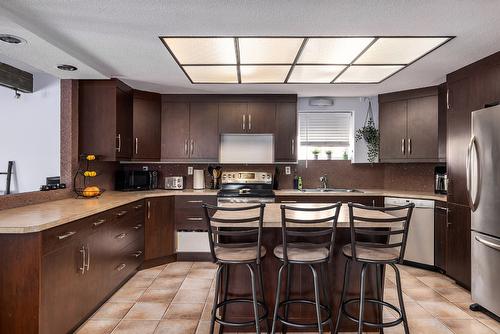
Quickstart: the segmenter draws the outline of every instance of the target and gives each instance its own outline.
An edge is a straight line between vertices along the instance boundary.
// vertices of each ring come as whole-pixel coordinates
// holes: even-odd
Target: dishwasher
[[[407,198],[403,198],[385,197],[385,207],[392,207],[404,205],[414,202],[415,206],[410,223],[404,260],[412,263],[434,267],[434,210],[435,202],[431,200],[427,200]],[[391,236],[391,243],[401,241],[402,236]],[[395,216],[402,216],[406,213],[402,211],[395,211],[390,213]]]

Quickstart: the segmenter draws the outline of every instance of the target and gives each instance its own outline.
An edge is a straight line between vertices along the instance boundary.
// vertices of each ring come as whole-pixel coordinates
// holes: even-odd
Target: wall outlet
[[[190,166],[188,168],[188,175],[193,175],[193,168],[194,167]]]
[[[286,166],[285,169],[285,173],[286,175],[290,175],[291,173],[291,167],[290,166]]]
[[[144,171],[148,171],[149,169],[149,167],[147,166],[142,166],[142,170]]]

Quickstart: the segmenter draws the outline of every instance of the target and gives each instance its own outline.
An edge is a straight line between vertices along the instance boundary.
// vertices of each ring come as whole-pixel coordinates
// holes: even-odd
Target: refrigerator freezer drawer
[[[498,282],[500,282],[500,239],[496,238],[472,231],[472,243],[471,247],[472,257],[472,300],[498,316],[500,316],[500,289],[498,289]]]

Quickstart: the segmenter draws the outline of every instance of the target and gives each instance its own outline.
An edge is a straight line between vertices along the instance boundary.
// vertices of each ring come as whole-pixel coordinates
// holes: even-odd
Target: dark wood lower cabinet
[[[159,197],[157,198],[150,198],[145,200],[146,205],[145,218],[145,224],[146,232],[145,236],[146,240],[145,259],[148,260],[169,256],[175,253],[175,236],[174,205],[175,201],[173,197]]]
[[[471,218],[469,207],[450,203],[448,203],[447,233],[446,252],[446,273],[458,283],[466,288],[470,289],[471,285]]]
[[[343,203],[353,202],[365,205],[382,207],[384,205],[384,201],[383,197],[379,196],[336,196],[316,195],[318,196],[310,195],[299,195],[297,196],[277,196],[276,202],[285,204],[288,203],[334,203],[340,201]]]
[[[447,231],[447,203],[441,202],[436,201],[435,205],[434,220],[434,263],[437,268],[444,272],[448,269],[446,267],[446,263]]]

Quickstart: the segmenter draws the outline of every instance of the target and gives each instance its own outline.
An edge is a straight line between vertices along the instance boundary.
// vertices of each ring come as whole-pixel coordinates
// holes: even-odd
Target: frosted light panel
[[[404,67],[405,66],[350,66],[340,77],[335,80],[335,83],[377,83],[381,81],[395,72]]]
[[[447,38],[380,38],[358,59],[356,60],[355,64],[408,64],[427,53],[449,39]]]
[[[188,64],[236,64],[236,55],[234,38],[163,38],[165,42],[171,50],[181,65]]]
[[[310,38],[306,44],[299,59],[298,63],[303,64],[349,64],[372,42],[374,38]]]
[[[289,65],[276,65],[260,66],[240,65],[241,81],[243,83],[284,83],[291,66]]]
[[[236,66],[183,66],[183,68],[194,83],[238,83],[237,70]]]
[[[292,64],[303,41],[303,38],[239,38],[240,64]]]
[[[346,66],[338,65],[296,65],[293,70],[288,82],[293,83],[330,83]]]

